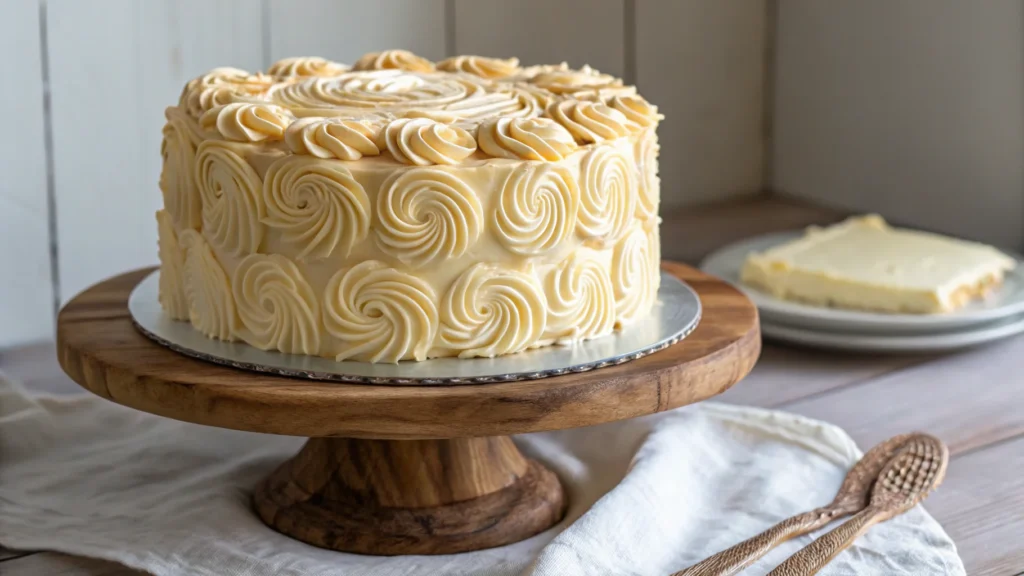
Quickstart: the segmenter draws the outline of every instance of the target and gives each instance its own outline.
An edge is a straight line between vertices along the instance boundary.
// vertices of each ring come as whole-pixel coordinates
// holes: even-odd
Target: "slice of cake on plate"
[[[767,292],[779,298],[804,302],[815,305],[894,313],[926,314],[954,311],[973,299],[982,297],[1001,283],[1005,272],[1015,267],[1016,261],[991,246],[924,232],[890,227],[880,216],[870,215],[852,218],[827,228],[810,227],[803,237],[759,253],[750,253],[742,269],[741,278],[743,283]]]

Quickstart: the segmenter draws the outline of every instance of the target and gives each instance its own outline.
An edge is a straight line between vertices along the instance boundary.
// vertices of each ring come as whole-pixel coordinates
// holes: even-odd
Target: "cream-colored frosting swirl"
[[[532,160],[553,162],[561,160],[579,148],[572,135],[557,122],[546,118],[511,118],[503,117],[486,120],[479,126],[477,136],[479,147],[490,156],[514,159]]]
[[[435,168],[416,168],[395,173],[382,184],[377,196],[375,226],[378,244],[382,250],[410,266],[419,267],[431,262],[460,257],[477,241],[481,232],[483,217],[482,209],[477,193],[468,185],[452,173]]]
[[[635,150],[635,159],[639,174],[636,210],[638,216],[643,219],[651,218],[657,214],[660,201],[660,180],[658,176],[658,156],[659,148],[656,132],[652,129],[639,137],[634,146]]]
[[[325,292],[323,318],[327,331],[342,342],[342,349],[335,355],[338,361],[352,359],[361,361],[394,363],[410,359],[421,361],[426,359],[438,328],[439,318],[435,303],[436,297],[429,283],[413,275],[396,270],[381,262],[370,260],[338,272],[330,279]]]
[[[621,87],[622,81],[610,75],[602,73],[585,65],[581,70],[561,69],[543,71],[529,78],[531,83],[556,94],[564,94],[577,92],[583,90],[596,90]]]
[[[556,247],[569,238],[575,228],[580,192],[574,176],[566,167],[547,164],[538,164],[512,171],[503,186],[494,214],[495,235],[509,251],[523,255],[533,255],[542,254]]]
[[[486,263],[477,263],[461,274],[443,299],[441,307],[440,341],[445,346],[458,352],[458,358],[489,357],[519,352],[536,343],[544,333],[546,317],[543,290],[532,275]]]
[[[245,331],[239,331],[239,336],[251,345],[264,350],[277,350],[287,353],[314,355],[318,354],[320,343],[319,319],[320,311],[316,295],[296,265],[286,257],[279,255],[251,254],[242,260],[235,269],[232,280],[232,290],[238,314]]]
[[[197,149],[195,179],[202,202],[202,219],[204,235],[212,244],[230,254],[240,256],[258,252],[264,233],[261,219],[266,215],[262,195],[262,184],[258,175],[242,156],[244,145],[211,140],[202,143]]]
[[[186,299],[188,303],[189,319],[192,325],[207,337],[230,341],[234,340],[237,327],[237,316],[229,280],[209,245],[199,232],[190,229],[180,232],[179,241],[185,251],[184,282]]]
[[[292,57],[280,60],[271,65],[267,71],[268,75],[287,77],[299,77],[322,76],[326,77],[337,76],[347,71],[348,67],[336,62],[317,57]]]
[[[612,284],[615,294],[616,326],[620,327],[629,323],[646,313],[652,305],[656,290],[653,285],[657,271],[651,269],[652,260],[648,236],[643,227],[635,226],[627,235],[623,237],[615,247],[612,260]]]
[[[265,140],[283,140],[285,130],[295,119],[289,110],[272,104],[236,102],[211,109],[200,118],[200,125],[204,131],[216,129],[225,139],[240,142],[259,142]]]
[[[435,68],[434,64],[426,59],[406,50],[386,50],[386,51],[364,54],[353,66],[353,70],[375,70],[396,69],[415,72],[432,72]]]
[[[404,164],[424,166],[438,164],[450,165],[457,164],[476,150],[476,142],[472,135],[464,129],[425,118],[402,118],[390,122],[385,129],[385,141],[388,150],[395,159]]]
[[[623,96],[612,96],[607,102],[608,106],[620,112],[627,118],[628,122],[627,126],[634,131],[638,131],[655,125],[664,117],[658,113],[657,106],[652,105],[639,95],[627,95]]]
[[[519,72],[519,62],[518,58],[500,59],[469,55],[464,55],[446,59],[437,63],[436,69],[449,72],[463,72],[489,79],[505,78]]]
[[[365,156],[376,156],[381,153],[383,134],[382,122],[375,121],[372,117],[352,118],[329,118],[311,117],[297,120],[289,126],[285,132],[284,138],[290,150],[296,154],[306,154],[322,158],[337,158],[341,160],[353,161]]]
[[[605,267],[594,259],[573,253],[550,272],[545,279],[545,292],[547,304],[547,327],[544,338],[553,340],[560,344],[568,344],[597,337],[610,333],[614,328],[616,316],[615,297],[610,277]]]
[[[553,119],[567,129],[580,144],[597,143],[629,135],[628,119],[619,111],[597,102],[572,100],[564,100],[550,105],[546,110],[545,115]]]
[[[195,163],[196,149],[201,140],[193,128],[188,124],[192,121],[178,109],[168,108],[166,114],[167,122],[163,129],[163,139],[161,147],[163,162],[159,183],[163,198],[164,206],[174,221],[177,229],[199,229],[202,221],[201,210],[201,199],[195,183]]]
[[[189,320],[189,308],[184,289],[184,252],[179,243],[170,214],[165,210],[160,210],[156,212],[158,236],[158,252],[161,266],[160,270],[158,299],[164,311],[174,320]]]
[[[380,112],[396,112],[412,108],[427,109],[438,109],[486,94],[485,81],[466,75],[428,74],[416,74],[395,70],[374,70],[351,72],[335,78],[311,78],[277,87],[270,95],[272,101],[295,110],[307,110],[299,115],[310,116],[310,110],[317,115],[354,115],[369,109]]]
[[[365,239],[369,231],[371,212],[370,202],[363,187],[342,163],[305,156],[290,155],[283,157],[272,164],[265,175],[262,192],[266,215],[263,221],[269,227],[281,230],[283,239],[300,247],[297,260],[327,258],[336,252],[346,258],[354,246]]]
[[[545,91],[529,85],[517,85],[512,88],[512,93],[516,103],[515,107],[499,112],[503,116],[525,118],[541,116],[549,105],[554,101],[552,94]]]
[[[273,77],[259,73],[254,74],[235,68],[217,68],[189,82],[184,89],[179,100],[179,106],[191,116],[198,119],[206,112],[215,107],[241,101],[252,102],[259,101],[277,83]]]
[[[583,238],[605,242],[617,240],[627,229],[635,212],[636,196],[636,180],[632,161],[624,156],[618,149],[610,145],[596,146],[584,157],[580,167],[580,187],[581,197],[578,221],[578,230]]]

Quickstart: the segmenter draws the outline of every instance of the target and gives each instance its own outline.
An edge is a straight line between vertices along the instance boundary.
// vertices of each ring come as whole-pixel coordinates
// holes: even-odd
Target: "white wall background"
[[[159,207],[160,134],[165,106],[174,104],[185,81],[215,66],[231,65],[254,70],[289,55],[319,55],[349,63],[367,51],[399,47],[436,59],[457,53],[520,57],[525,64],[565,61],[577,66],[587,63],[632,82],[668,116],[660,129],[663,213],[698,203],[769,189],[854,211],[878,211],[895,221],[1019,248],[1024,244],[1024,3],[1017,0],[521,0],[0,0],[0,48],[7,57],[1,100],[8,134],[0,145],[0,347],[51,337],[55,307],[104,277],[157,262],[153,212]]]

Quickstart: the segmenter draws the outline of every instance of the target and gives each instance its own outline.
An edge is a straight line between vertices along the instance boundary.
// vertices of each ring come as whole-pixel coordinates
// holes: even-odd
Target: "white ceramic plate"
[[[740,283],[740,272],[747,254],[753,251],[762,251],[802,235],[801,230],[759,236],[732,244],[716,251],[704,259],[700,266],[702,270],[720,277],[736,286],[746,293],[757,306],[763,320],[812,330],[846,334],[853,332],[884,335],[899,334],[927,334],[975,327],[1024,313],[1024,263],[1019,255],[1003,251],[1021,262],[1016,269],[1007,273],[1003,285],[986,299],[973,302],[956,312],[928,315],[875,313],[814,306],[783,300]]]
[[[928,334],[888,336],[877,334],[848,334],[818,331],[810,329],[775,324],[768,321],[761,321],[761,331],[765,338],[816,348],[838,350],[879,353],[926,353],[943,352],[980,345],[1024,332],[1024,314],[964,329]]]

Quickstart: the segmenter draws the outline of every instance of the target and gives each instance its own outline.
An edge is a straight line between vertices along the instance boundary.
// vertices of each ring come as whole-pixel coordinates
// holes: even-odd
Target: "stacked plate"
[[[762,251],[800,236],[803,232],[796,231],[759,236],[734,243],[711,254],[701,264],[701,269],[729,281],[747,294],[758,307],[761,317],[762,334],[767,338],[813,347],[871,352],[934,352],[974,346],[1024,332],[1024,263],[1019,255],[1003,251],[1020,262],[1017,268],[1007,274],[1001,287],[984,300],[976,301],[953,313],[925,315],[873,313],[812,306],[780,299],[740,283],[740,272],[748,252]]]

